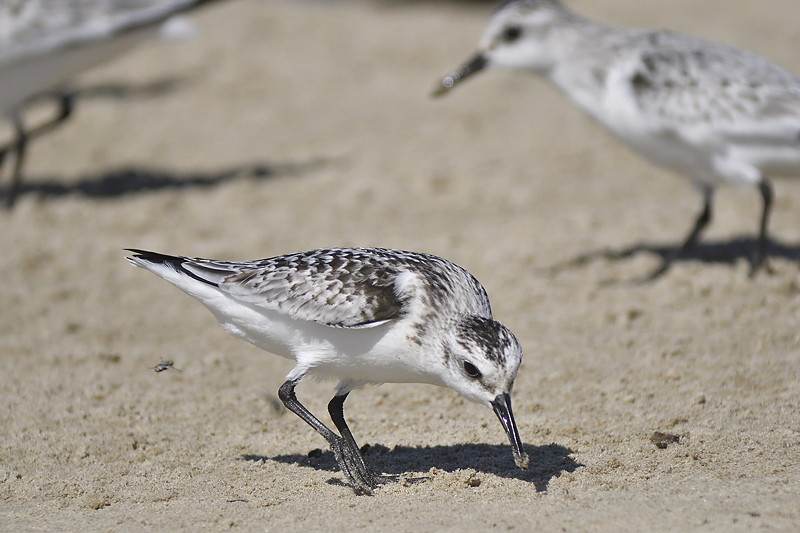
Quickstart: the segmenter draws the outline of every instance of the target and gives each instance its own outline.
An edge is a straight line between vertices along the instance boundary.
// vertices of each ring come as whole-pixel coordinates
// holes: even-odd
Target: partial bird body
[[[14,124],[17,138],[7,146],[0,148],[0,166],[8,153],[15,152],[17,157],[5,203],[10,207],[15,201],[21,181],[22,164],[28,140],[51,130],[70,116],[72,109],[71,91],[66,86],[72,78],[123,53],[149,37],[156,35],[164,23],[177,14],[218,0],[0,0],[0,112]],[[22,109],[30,100],[45,96],[56,97],[61,108],[53,120],[35,128],[26,128],[20,116]]]
[[[690,235],[674,257],[668,258],[655,275],[663,274],[670,261],[690,247],[710,220],[713,189],[723,183],[758,186],[764,200],[759,237],[751,274],[761,266],[766,256],[767,226],[772,196],[767,176],[800,176],[800,79],[784,69],[746,50],[673,32],[618,28],[597,23],[575,13],[556,0],[515,0],[501,5],[489,21],[477,55],[458,71],[445,78],[435,94],[442,94],[465,78],[486,67],[500,67],[533,71],[550,80],[584,111],[653,163],[686,175],[704,195],[706,206]]]

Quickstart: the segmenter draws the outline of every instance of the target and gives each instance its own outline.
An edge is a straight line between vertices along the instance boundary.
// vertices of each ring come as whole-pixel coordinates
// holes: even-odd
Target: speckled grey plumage
[[[175,266],[203,281],[215,285],[237,299],[268,309],[279,311],[300,320],[310,320],[333,327],[356,328],[402,317],[408,313],[412,300],[419,299],[424,306],[437,310],[437,315],[446,316],[449,310],[491,318],[491,311],[488,296],[480,283],[466,270],[440,258],[426,254],[376,248],[333,248],[294,253],[260,260],[236,262],[216,261],[198,258],[184,258],[174,261]],[[422,290],[410,293],[398,285],[398,276],[405,272],[417,274],[423,282]]]
[[[671,262],[694,244],[711,219],[713,190],[722,183],[756,185],[763,200],[758,239],[751,265],[751,276],[765,264],[768,236],[767,231],[773,196],[768,176],[800,176],[800,78],[772,62],[746,50],[669,31],[620,28],[586,19],[557,0],[515,0],[502,4],[490,17],[476,54],[459,69],[443,79],[434,94],[443,94],[483,69],[495,67],[525,70],[540,74],[561,89],[573,102],[651,162],[686,175],[703,194],[704,208],[683,244],[670,254],[648,279],[664,274]]]

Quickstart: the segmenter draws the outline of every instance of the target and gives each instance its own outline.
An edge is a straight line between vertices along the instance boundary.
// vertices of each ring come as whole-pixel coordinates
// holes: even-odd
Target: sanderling
[[[14,204],[19,188],[26,145],[29,140],[50,130],[68,118],[72,110],[72,94],[62,86],[71,78],[120,54],[151,35],[155,35],[166,21],[177,14],[217,0],[0,0],[0,111],[12,121],[16,134],[14,141],[0,149],[0,167],[9,152],[17,154],[11,181],[5,200],[7,208]],[[24,127],[20,114],[22,107],[33,98],[56,97],[60,109],[52,120],[29,130]]]
[[[555,0],[512,0],[501,5],[491,17],[476,55],[460,69],[444,79],[434,94],[442,94],[472,74],[490,66],[529,70],[541,74],[555,84],[583,110],[652,162],[687,175],[704,196],[704,208],[684,243],[651,274],[652,279],[666,271],[672,261],[686,252],[696,241],[710,220],[714,187],[723,182],[758,185],[763,201],[759,236],[750,271],[751,277],[765,262],[772,189],[765,175],[800,175],[800,78],[748,51],[671,32],[615,28],[587,20]]]
[[[512,412],[510,394],[523,355],[520,346],[512,332],[492,318],[488,297],[482,285],[466,270],[446,260],[426,254],[375,248],[333,248],[290,254],[262,260],[229,262],[166,255],[138,250],[127,260],[165,279],[205,305],[227,332],[269,352],[297,361],[279,390],[281,402],[327,440],[343,473],[358,493],[370,493],[380,480],[365,463],[343,416],[343,404],[351,390],[367,384],[396,383],[424,383],[451,388],[468,399],[493,408],[511,443],[516,465],[525,470],[530,462],[523,449]],[[327,409],[340,435],[325,426],[297,400],[294,389],[305,376],[340,380]]]

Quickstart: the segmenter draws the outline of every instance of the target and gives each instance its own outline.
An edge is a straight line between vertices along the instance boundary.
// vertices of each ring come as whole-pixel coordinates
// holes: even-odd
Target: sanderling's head
[[[541,72],[547,71],[555,60],[552,46],[549,40],[553,30],[566,21],[578,17],[557,0],[511,0],[497,8],[487,25],[480,43],[478,52],[460,68],[442,80],[433,95],[442,95],[466,78],[488,67],[496,67],[516,69],[525,69]]]
[[[488,318],[476,316],[465,316],[454,325],[442,346],[445,363],[445,384],[469,400],[483,404],[493,409],[500,421],[511,443],[516,463],[520,468],[527,469],[529,462],[528,457],[524,452],[513,415],[510,396],[515,378],[522,359],[522,351],[518,341],[510,330],[498,322]]]

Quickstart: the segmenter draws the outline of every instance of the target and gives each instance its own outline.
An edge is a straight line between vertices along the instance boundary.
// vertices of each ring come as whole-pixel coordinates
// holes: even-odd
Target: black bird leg
[[[334,396],[328,405],[328,410],[332,420],[344,440],[345,448],[343,451],[347,456],[346,460],[354,466],[360,477],[368,486],[374,487],[378,484],[378,480],[372,471],[365,462],[358,446],[344,418],[343,409],[343,405],[349,393],[344,393],[346,394]]]
[[[21,185],[22,169],[28,140],[28,136],[20,119],[15,117],[14,124],[14,128],[16,133],[16,137],[12,144],[7,145],[0,153],[0,164],[4,161],[8,152],[13,150],[15,153],[15,162],[11,176],[11,182],[4,201],[5,208],[9,209],[13,207]]]
[[[0,149],[0,167],[10,151],[14,151],[16,155],[15,162],[8,191],[4,200],[4,206],[10,209],[14,204],[18,195],[22,179],[22,169],[25,157],[27,145],[30,140],[51,130],[64,121],[71,115],[74,105],[74,96],[71,92],[62,91],[57,94],[59,105],[59,113],[51,120],[27,132],[20,118],[15,118],[14,123],[16,138],[12,143]]]
[[[689,249],[695,245],[701,234],[711,220],[712,216],[712,207],[713,189],[709,187],[703,189],[704,202],[704,206],[703,210],[697,219],[694,227],[682,245],[677,250],[666,256],[663,260],[661,265],[653,272],[645,278],[645,281],[651,281],[663,275],[670,267],[673,261],[682,257]]]
[[[766,251],[768,243],[768,222],[772,204],[773,196],[771,185],[768,180],[764,179],[759,183],[759,189],[763,199],[763,207],[760,225],[760,232],[752,262],[749,277],[754,277],[758,270],[763,267],[769,272],[770,270],[767,261],[767,255]]]
[[[297,400],[294,390],[298,382],[289,380],[285,382],[280,388],[278,393],[279,397],[287,409],[296,414],[322,436],[328,442],[340,468],[357,494],[371,494],[375,484],[374,479],[364,475],[367,470],[359,451],[348,429],[347,433],[352,444],[346,439],[336,434],[321,422]],[[339,402],[338,412],[342,413],[341,405],[344,400],[345,394]],[[336,412],[335,401],[340,397],[336,397],[330,402],[335,405],[331,410]],[[348,427],[344,423],[345,430]],[[341,418],[343,424],[343,414]],[[341,426],[337,425],[341,431]]]

